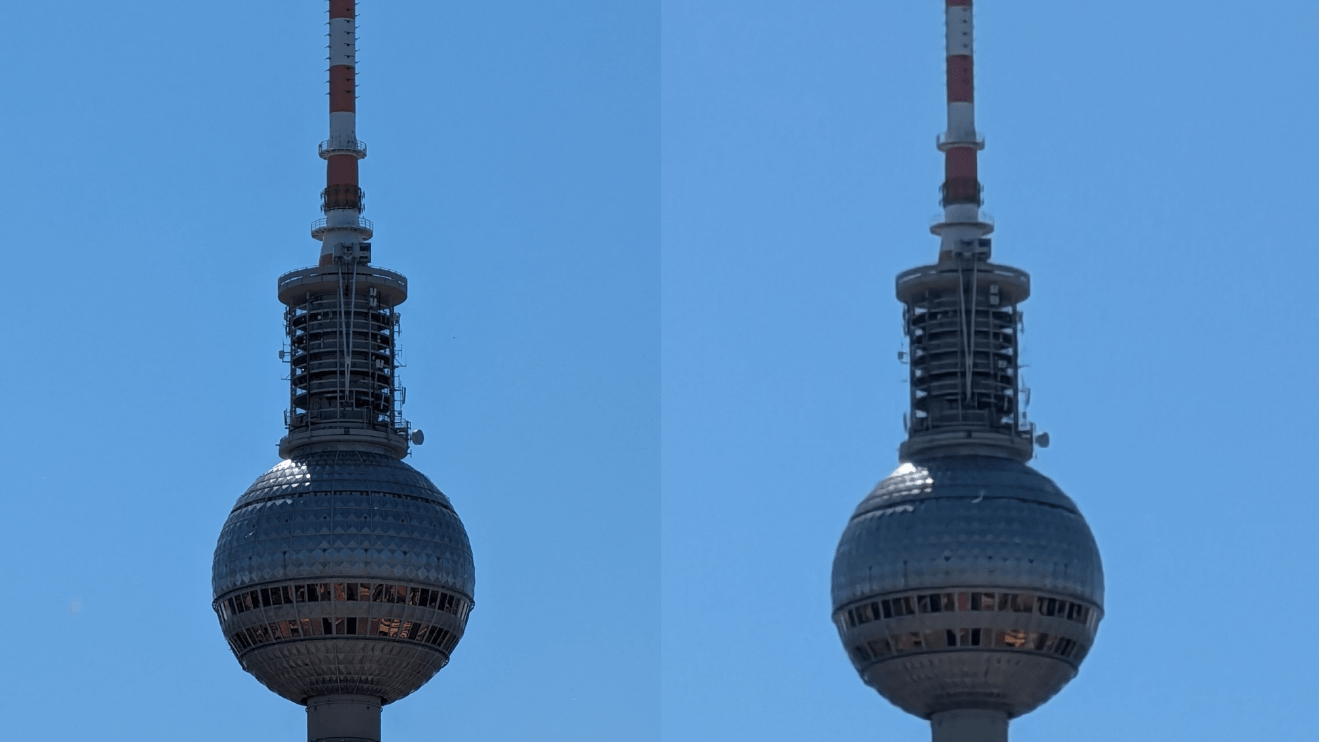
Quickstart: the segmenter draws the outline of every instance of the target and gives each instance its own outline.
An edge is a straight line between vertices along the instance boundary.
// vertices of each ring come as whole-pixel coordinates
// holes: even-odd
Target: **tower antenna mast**
[[[981,240],[993,231],[993,226],[981,213],[983,187],[979,181],[978,154],[986,144],[976,128],[974,82],[974,34],[972,0],[946,0],[947,129],[937,137],[937,146],[945,155],[945,178],[941,187],[943,219],[931,227],[931,231],[940,237],[940,263],[950,260],[958,253],[976,251],[988,258],[988,243]]]

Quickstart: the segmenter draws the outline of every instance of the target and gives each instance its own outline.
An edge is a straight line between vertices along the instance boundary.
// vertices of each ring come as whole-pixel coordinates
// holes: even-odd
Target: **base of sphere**
[[[923,718],[931,718],[947,712],[970,709],[999,713],[1006,718],[1014,718],[1030,712],[1051,698],[1076,675],[1076,668],[1066,662],[1048,657],[1001,651],[968,651],[938,652],[890,659],[871,666],[862,673],[864,681],[892,703],[910,714]]]
[[[449,662],[448,656],[436,649],[382,637],[326,637],[281,644],[271,644],[249,651],[241,657],[243,666],[270,690],[295,703],[310,704],[312,698],[345,695],[368,697],[387,704],[409,695],[424,684]]]

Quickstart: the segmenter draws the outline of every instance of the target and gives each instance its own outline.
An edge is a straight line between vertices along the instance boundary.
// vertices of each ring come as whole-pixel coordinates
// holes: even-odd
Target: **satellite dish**
[[[1035,441],[1037,446],[1043,449],[1048,448],[1050,444],[1050,437],[1048,433],[1044,432],[1036,436]]]
[[[424,442],[424,434],[422,430],[418,429],[412,432],[411,436],[411,440],[414,445],[422,445]]]

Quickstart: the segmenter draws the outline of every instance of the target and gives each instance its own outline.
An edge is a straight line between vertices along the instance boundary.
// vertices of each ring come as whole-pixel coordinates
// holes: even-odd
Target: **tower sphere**
[[[326,450],[293,455],[257,479],[238,500],[221,531],[213,562],[213,602],[226,638],[242,666],[270,689],[293,702],[306,703],[309,698],[344,695],[375,697],[384,705],[414,692],[445,665],[464,631],[474,592],[473,556],[465,530],[447,497],[425,476],[392,455],[368,451]]]
[[[833,618],[851,660],[864,681],[901,709],[926,719],[945,711],[985,710],[1017,717],[1043,704],[1073,678],[1093,642],[1103,608],[1103,572],[1095,540],[1074,502],[1046,477],[1014,459],[997,456],[951,455],[906,462],[874,488],[854,512],[837,548],[832,571]]]

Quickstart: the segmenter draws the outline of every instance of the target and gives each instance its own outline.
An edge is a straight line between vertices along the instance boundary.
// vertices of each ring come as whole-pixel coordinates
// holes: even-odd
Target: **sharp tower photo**
[[[991,262],[991,222],[983,212],[977,157],[985,142],[975,128],[972,0],[946,0],[948,129],[936,139],[945,161],[941,216],[931,228],[940,241],[937,262],[900,273],[895,284],[908,344],[910,407],[897,470],[880,482],[855,510],[837,548],[832,570],[832,616],[846,651],[862,680],[902,710],[931,721],[934,742],[1006,742],[1009,721],[1041,706],[1074,678],[1093,644],[1103,612],[1103,572],[1096,543],[1076,504],[1052,481],[1026,464],[1049,441],[1024,419],[1019,355],[1020,305],[1030,294],[1030,277],[1022,270]]]
[[[258,478],[238,499],[220,533],[213,560],[213,605],[225,639],[242,667],[273,692],[306,708],[309,741],[380,742],[381,708],[416,691],[447,664],[464,632],[475,594],[473,558],[467,535],[448,498],[424,475],[402,461],[423,436],[402,417],[403,390],[398,377],[399,306],[408,298],[405,276],[371,265],[373,224],[362,217],[364,198],[357,172],[368,148],[356,135],[356,8],[354,0],[329,0],[329,136],[318,148],[328,171],[321,207],[325,217],[312,224],[312,236],[321,243],[318,265],[284,274],[277,282],[287,336],[281,357],[288,365],[290,391],[280,463]]]

